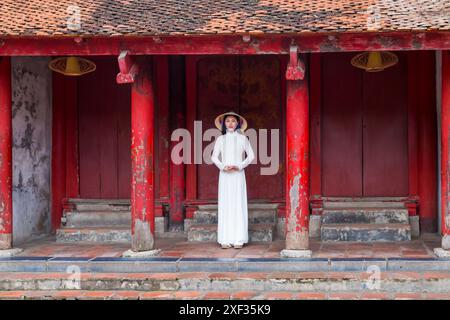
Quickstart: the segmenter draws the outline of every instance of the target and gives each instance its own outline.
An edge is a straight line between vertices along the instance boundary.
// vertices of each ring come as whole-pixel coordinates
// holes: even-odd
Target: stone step
[[[262,223],[276,223],[277,211],[273,209],[267,209],[267,210],[252,208],[248,208],[248,219],[249,223],[253,224]],[[217,209],[210,210],[202,209],[203,210],[198,210],[194,212],[193,223],[196,224],[214,224],[218,222],[218,213]]]
[[[98,227],[84,227],[82,228],[62,228],[57,230],[56,237],[56,242],[122,242],[122,243],[131,241],[131,232],[130,227],[115,227],[111,228],[105,227],[104,228]]]
[[[249,210],[253,209],[264,210],[275,210],[279,207],[279,203],[261,203],[249,202],[247,206]],[[216,204],[206,204],[204,205],[197,205],[198,210],[215,211],[217,211],[218,205]]]
[[[68,203],[73,205],[74,211],[131,211],[131,204],[129,199],[69,199]]]
[[[404,202],[399,199],[395,198],[347,198],[329,198],[323,201],[323,209],[334,209],[353,208],[357,208],[361,209],[366,208],[370,208],[401,209],[405,209]]]
[[[370,274],[362,272],[215,272],[139,273],[82,273],[78,279],[73,276],[69,278],[66,272],[53,273],[29,272],[6,272],[0,273],[0,297],[11,296],[15,292],[15,297],[21,298],[22,294],[18,291],[27,291],[30,296],[39,295],[39,291],[49,291],[58,292],[62,295],[70,295],[67,290],[71,290],[70,299],[86,293],[77,290],[94,291],[89,296],[93,298],[105,296],[106,291],[122,291],[124,296],[128,291],[136,291],[149,296],[156,296],[163,291],[170,294],[164,298],[177,298],[193,296],[210,291],[228,292],[253,291],[263,294],[270,292],[288,292],[292,294],[307,293],[324,293],[336,295],[344,292],[362,294],[382,292],[386,294],[405,293],[421,295],[425,293],[441,294],[450,293],[450,272],[446,271],[408,272],[380,272],[379,277],[370,281]]]
[[[82,227],[107,227],[114,226],[131,227],[131,211],[73,211],[65,213],[64,218],[65,227],[71,228]]]
[[[195,224],[189,227],[188,234],[188,241],[201,241],[206,242],[211,241],[217,241],[217,224]],[[249,241],[254,242],[272,242],[275,237],[276,225],[268,223],[269,224],[249,224]]]
[[[407,241],[411,240],[411,228],[409,224],[402,224],[391,223],[385,224],[322,224],[321,229],[321,241],[356,241],[360,242],[375,241]]]
[[[373,223],[377,224],[400,223],[409,224],[409,220],[408,209],[377,208],[363,209],[349,208],[341,209],[327,209],[323,211],[322,218],[322,224],[343,224],[345,223],[350,224],[356,223],[361,224]]]

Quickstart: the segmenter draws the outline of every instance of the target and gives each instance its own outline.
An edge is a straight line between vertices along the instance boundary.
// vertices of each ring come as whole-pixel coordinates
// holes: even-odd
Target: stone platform
[[[86,243],[58,243],[52,237],[21,245],[24,251],[16,256],[0,258],[0,299],[217,299],[221,300],[236,299],[248,300],[253,299],[450,299],[450,259],[436,258],[432,249],[440,245],[440,238],[436,235],[426,235],[420,239],[406,242],[360,244],[348,242],[336,243],[322,242],[316,239],[311,240],[312,258],[280,258],[279,254],[284,247],[284,241],[250,243],[242,249],[221,249],[217,243],[199,242],[190,242],[185,239],[156,239],[156,247],[162,251],[158,256],[145,258],[121,258],[122,253],[129,249],[129,245],[121,243],[98,244]]]

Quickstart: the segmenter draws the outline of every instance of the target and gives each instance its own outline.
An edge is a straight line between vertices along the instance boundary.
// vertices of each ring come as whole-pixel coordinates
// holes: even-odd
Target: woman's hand
[[[228,166],[228,165],[224,167],[224,171],[227,172],[237,171],[240,169],[236,166]]]

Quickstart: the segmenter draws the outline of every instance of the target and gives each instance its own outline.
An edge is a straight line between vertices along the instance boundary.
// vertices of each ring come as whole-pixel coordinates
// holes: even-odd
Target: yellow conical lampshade
[[[96,70],[96,65],[92,61],[85,59],[73,56],[63,57],[51,60],[49,64],[49,68],[54,71],[62,74],[68,76],[79,76]]]
[[[381,71],[389,67],[394,65],[398,62],[398,58],[394,53],[385,51],[379,52],[381,51],[373,51],[369,52],[364,52],[359,54],[352,58],[351,63],[355,67],[363,69],[368,72],[376,72]]]
[[[65,72],[68,74],[80,74],[81,71],[79,62],[77,58],[72,56],[71,57],[67,57],[66,62]]]
[[[372,72],[380,71],[384,69],[380,52],[377,52],[371,51],[368,56],[367,67],[367,71],[374,71]]]

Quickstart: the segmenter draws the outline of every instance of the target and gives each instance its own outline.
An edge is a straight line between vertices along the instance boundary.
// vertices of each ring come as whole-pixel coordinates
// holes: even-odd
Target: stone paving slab
[[[194,271],[198,272],[199,271],[207,271],[211,272],[218,271],[223,272],[238,271],[238,259],[214,258],[185,258],[183,259],[179,259],[178,262],[177,271],[185,272]]]
[[[155,247],[161,250],[159,256],[144,258],[121,258],[122,253],[129,249],[129,244],[91,244],[81,243],[63,244],[55,242],[53,238],[46,238],[21,245],[23,252],[13,257],[0,257],[0,272],[65,272],[70,268],[78,268],[82,272],[177,272],[181,271],[224,272],[230,271],[239,272],[251,272],[294,271],[298,272],[313,271],[365,271],[369,268],[376,268],[382,271],[450,270],[450,258],[438,258],[433,252],[433,248],[440,246],[440,236],[428,234],[417,240],[395,243],[328,243],[311,239],[312,258],[305,259],[281,258],[279,253],[284,247],[284,241],[275,241],[271,243],[250,243],[242,249],[221,249],[217,243],[192,243],[182,239],[156,239]]]
[[[433,253],[434,248],[440,247],[440,236],[432,234],[428,234],[419,239],[396,243],[336,243],[322,242],[314,238],[310,238],[310,248],[312,252],[312,258],[324,258],[328,259],[335,258],[378,258],[382,259],[389,258],[434,258],[438,257]],[[250,243],[241,249],[221,249],[216,242],[198,243],[189,242],[184,238],[156,238],[155,248],[162,250],[159,256],[166,257],[191,258],[280,258],[280,251],[284,249],[284,240],[278,240],[268,243]],[[20,245],[25,250],[17,256],[76,257],[119,257],[130,248],[129,243],[100,244],[84,243],[56,243],[53,237],[40,240]]]

